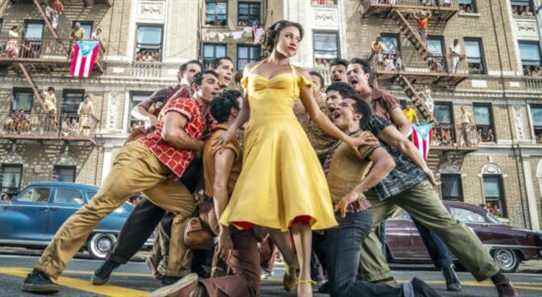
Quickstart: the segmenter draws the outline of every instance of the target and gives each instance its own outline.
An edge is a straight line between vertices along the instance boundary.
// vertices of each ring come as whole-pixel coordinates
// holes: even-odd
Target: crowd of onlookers
[[[72,113],[58,112],[55,91],[54,87],[49,87],[44,91],[40,91],[39,96],[36,96],[39,104],[34,104],[30,110],[19,108],[11,112],[3,119],[2,130],[6,133],[20,135],[30,133],[56,133],[60,132],[63,136],[89,136],[95,128],[98,119],[95,113],[94,104],[90,95],[86,95],[83,100],[79,105],[77,111]]]
[[[537,66],[531,65],[529,66],[524,66],[523,69],[523,73],[525,76],[538,77],[542,77],[542,66]]]
[[[417,4],[420,4],[426,6],[451,6],[452,4],[452,0],[414,0],[416,1],[410,0],[370,0],[370,4],[388,4],[392,5],[407,4],[413,4],[413,2],[417,2]]]
[[[531,17],[535,15],[533,9],[530,5],[516,5],[512,4],[512,14],[515,16]]]

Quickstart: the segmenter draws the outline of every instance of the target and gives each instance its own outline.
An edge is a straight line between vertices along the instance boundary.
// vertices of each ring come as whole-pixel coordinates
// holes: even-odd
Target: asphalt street
[[[60,293],[52,296],[66,297],[79,296],[83,297],[92,296],[105,296],[132,297],[147,296],[148,292],[159,287],[159,282],[152,278],[143,262],[131,262],[121,267],[114,273],[110,282],[107,286],[93,286],[90,282],[90,277],[95,269],[100,265],[99,261],[79,258],[72,261],[59,281],[63,287]],[[449,297],[453,296],[476,297],[493,297],[498,295],[490,282],[479,283],[474,281],[470,274],[461,272],[460,277],[463,282],[463,291],[459,293],[449,293],[445,291],[444,281],[440,272],[431,270],[429,266],[401,265],[394,270],[395,277],[401,282],[405,282],[415,276],[426,281],[436,288],[444,296]],[[30,297],[39,295],[24,293],[19,290],[24,277],[30,270],[37,257],[32,255],[8,254],[0,254],[0,297]],[[522,297],[542,297],[542,273],[516,273],[509,275],[520,291]],[[263,282],[262,291],[262,297],[273,296],[293,296],[287,294],[282,290],[280,281],[283,271],[279,265],[275,270],[272,278]],[[328,296],[316,294],[317,297]],[[532,270],[523,270],[529,272]]]

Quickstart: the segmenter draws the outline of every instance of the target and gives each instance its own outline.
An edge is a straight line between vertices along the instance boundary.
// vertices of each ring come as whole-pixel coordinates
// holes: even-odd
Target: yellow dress
[[[243,229],[256,225],[286,231],[294,221],[300,220],[309,222],[313,230],[327,229],[337,225],[335,218],[329,189],[319,161],[304,131],[293,112],[294,102],[299,99],[300,89],[306,85],[311,85],[311,81],[299,74],[298,76],[293,68],[291,72],[278,74],[270,79],[252,73],[242,79],[243,88],[247,89],[250,108],[250,117],[244,135],[244,144],[243,167],[229,203],[221,217],[221,223],[225,225],[231,224]]]

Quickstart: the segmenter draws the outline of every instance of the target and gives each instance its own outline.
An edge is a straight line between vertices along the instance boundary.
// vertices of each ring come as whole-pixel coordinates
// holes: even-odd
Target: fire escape
[[[442,37],[438,51],[430,47],[428,41],[424,39],[418,28],[418,20],[425,16],[429,17],[428,35],[430,40],[433,36],[442,36],[447,23],[459,10],[457,1],[452,1],[447,5],[440,1],[441,5],[436,5],[436,1],[426,0],[399,0],[393,1],[367,0],[362,0],[363,8],[362,17],[367,18],[373,17],[382,19],[387,27],[398,26],[398,32],[389,32],[396,34],[398,46],[397,53],[401,60],[401,66],[394,69],[387,68],[382,61],[376,61],[373,56],[372,63],[379,83],[385,85],[400,85],[404,92],[412,101],[423,121],[434,124],[433,137],[446,134],[454,140],[447,142],[432,143],[428,163],[435,172],[444,162],[449,162],[460,168],[465,154],[476,150],[478,145],[460,145],[455,136],[457,133],[454,124],[446,126],[436,122],[426,103],[433,90],[453,90],[469,76],[461,63],[458,71],[452,71],[452,66],[448,61],[449,53]]]
[[[66,38],[61,38],[59,32],[55,29],[44,8],[40,0],[19,0],[14,3],[16,9],[18,4],[25,5],[32,4],[39,13],[50,36],[39,40],[27,40],[21,37],[17,40],[18,44],[18,55],[14,57],[0,56],[0,68],[5,68],[14,72],[25,79],[30,86],[34,96],[43,107],[44,101],[43,94],[33,78],[32,74],[50,75],[54,73],[60,73],[64,74],[69,71],[69,59],[71,51],[72,42]],[[4,133],[3,138],[24,139],[36,139],[43,140],[58,139],[80,141],[89,141],[94,142],[93,138],[86,136],[67,136],[63,133],[62,122],[62,116],[56,121],[57,128],[54,133],[36,133],[17,133],[17,135],[10,133]],[[79,4],[71,3],[67,3],[67,5],[73,5],[75,9],[80,9],[79,6],[91,7],[95,2],[104,4],[110,8],[114,0],[81,0]],[[94,71],[98,74],[104,73],[104,66],[100,59],[96,65]],[[29,121],[40,122],[43,118],[33,119],[31,114]],[[5,44],[9,39],[1,41]],[[4,126],[6,122],[4,118]]]

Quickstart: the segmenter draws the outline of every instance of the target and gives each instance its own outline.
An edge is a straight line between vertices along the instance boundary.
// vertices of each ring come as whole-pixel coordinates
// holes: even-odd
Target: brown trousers
[[[260,296],[260,257],[256,239],[252,231],[248,230],[238,230],[230,227],[234,247],[229,258],[226,260],[233,275],[212,278],[201,280],[201,283],[205,288],[209,297],[255,297]]]
[[[62,273],[66,265],[75,254],[86,242],[89,236],[102,219],[119,207],[132,195],[143,192],[151,201],[168,212],[175,214],[174,225],[179,225],[192,214],[195,208],[195,202],[190,192],[180,183],[171,179],[169,169],[162,164],[147,147],[138,142],[133,142],[124,146],[115,158],[110,172],[99,191],[91,200],[68,219],[57,232],[37,263],[35,268],[55,279]],[[172,246],[170,251],[177,254],[169,257],[173,259],[183,259],[178,255],[184,255],[186,250],[181,239],[182,231],[172,232],[171,240],[177,244],[176,248]],[[177,271],[177,275],[182,276],[190,271]]]

